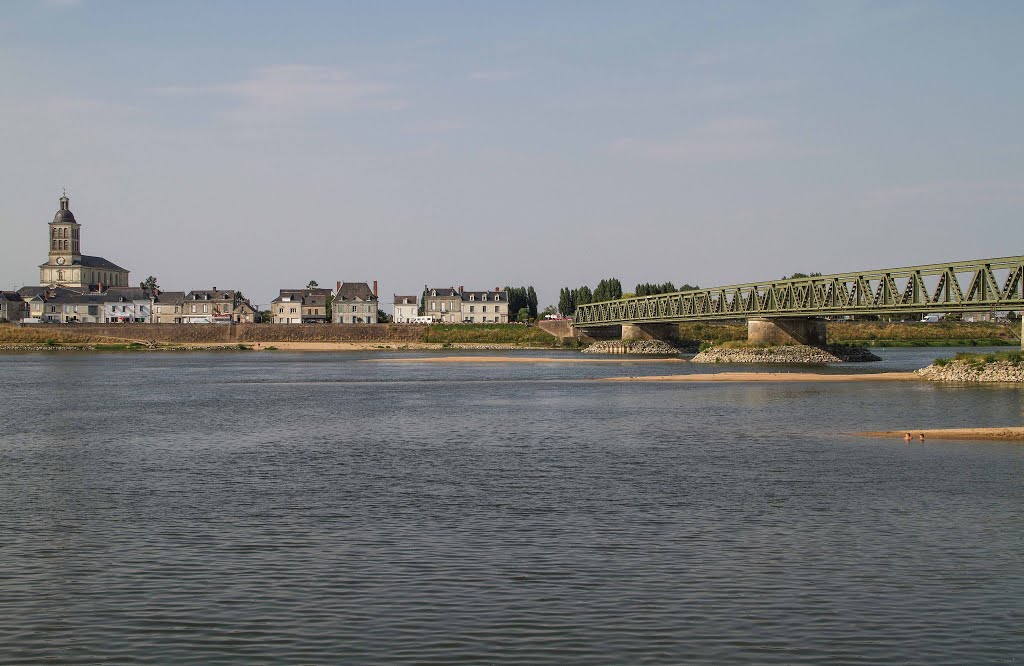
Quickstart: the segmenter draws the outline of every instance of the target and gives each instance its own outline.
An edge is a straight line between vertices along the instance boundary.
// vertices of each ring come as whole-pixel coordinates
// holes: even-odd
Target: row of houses
[[[94,289],[75,289],[58,286],[27,286],[15,292],[0,292],[0,320],[53,323],[251,323],[256,321],[257,313],[255,307],[236,290],[195,290],[187,293],[128,287],[114,287]]]
[[[373,323],[378,320],[379,301],[377,280],[372,283],[338,281],[335,290],[317,288],[297,289],[282,289],[271,304],[272,322],[286,324],[331,322],[340,324]],[[497,287],[494,291],[467,291],[462,287],[432,288],[425,286],[421,298],[414,295],[393,295],[391,320],[396,323],[507,323],[509,319],[508,292]]]
[[[261,315],[255,306],[237,290],[208,289],[180,292],[119,286],[76,289],[62,286],[26,286],[17,291],[0,291],[0,321],[56,323],[255,323]],[[338,282],[335,290],[318,288],[282,289],[271,304],[269,321],[280,324],[336,323],[341,324],[374,323],[378,321],[379,298],[377,280],[371,284],[363,282]],[[421,297],[394,295],[392,321],[400,323],[508,323],[508,292],[497,288],[493,291],[468,291],[461,287],[425,288]]]

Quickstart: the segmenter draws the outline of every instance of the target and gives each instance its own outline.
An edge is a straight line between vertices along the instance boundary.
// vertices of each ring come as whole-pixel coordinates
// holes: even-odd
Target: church
[[[101,291],[109,287],[129,287],[129,271],[102,257],[81,254],[81,226],[76,220],[69,208],[69,200],[65,192],[60,199],[60,207],[49,226],[49,254],[47,263],[40,265],[40,285],[58,286],[83,291]]]

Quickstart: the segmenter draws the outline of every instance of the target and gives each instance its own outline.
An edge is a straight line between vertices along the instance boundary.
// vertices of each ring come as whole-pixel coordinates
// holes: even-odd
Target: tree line
[[[573,316],[579,306],[591,303],[618,299],[626,297],[639,296],[645,296],[682,291],[694,291],[700,287],[687,284],[678,287],[671,281],[663,283],[641,283],[636,285],[634,293],[630,294],[624,294],[620,280],[616,278],[607,278],[599,281],[596,287],[592,290],[586,285],[576,288],[563,287],[559,293],[558,311],[564,316]]]
[[[535,290],[533,286],[521,287],[515,287],[505,286],[508,297],[508,312],[510,321],[514,318],[521,322],[526,322],[530,320],[536,320],[538,317],[538,298]]]

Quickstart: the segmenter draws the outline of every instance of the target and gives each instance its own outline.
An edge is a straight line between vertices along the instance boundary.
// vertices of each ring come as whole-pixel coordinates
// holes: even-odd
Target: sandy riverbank
[[[914,442],[918,442],[919,435],[924,434],[925,440],[932,439],[962,439],[985,440],[1019,440],[1024,441],[1024,427],[995,427],[993,428],[960,428],[938,429],[911,429],[892,431],[861,432],[856,434],[863,436],[893,438],[904,438],[906,433],[910,433]]]
[[[863,374],[824,374],[804,372],[780,373],[754,372],[725,372],[719,373],[655,376],[623,377],[606,378],[601,381],[634,382],[803,382],[882,382],[905,381],[921,381],[920,377],[911,372],[867,373]]]
[[[452,344],[413,342],[285,342],[278,341],[274,342],[241,342],[248,350],[265,351],[271,348],[283,351],[370,351],[393,350],[406,351],[429,350],[470,351],[536,351],[545,348],[537,347],[519,346],[512,344],[484,344],[464,343]],[[178,348],[199,348],[208,349],[213,347],[238,348],[239,342],[223,343],[204,343],[175,343],[171,346]]]

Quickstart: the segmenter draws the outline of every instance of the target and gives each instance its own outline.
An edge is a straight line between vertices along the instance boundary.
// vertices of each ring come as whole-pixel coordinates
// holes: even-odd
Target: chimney
[[[500,293],[500,288],[498,287],[496,287],[495,290],[496,293]]]
[[[378,296],[378,281],[374,279],[373,284],[373,295],[376,300]]]
[[[464,291],[464,287],[461,285],[460,285],[458,290],[460,294],[461,293]]]
[[[342,285],[341,281],[337,281],[336,284],[336,294],[339,293],[340,293],[341,283]]]

